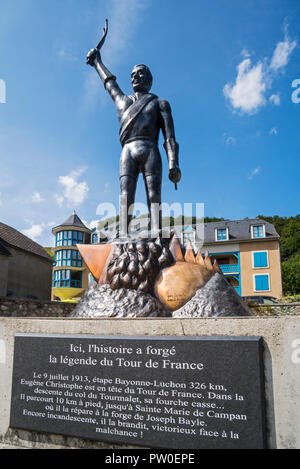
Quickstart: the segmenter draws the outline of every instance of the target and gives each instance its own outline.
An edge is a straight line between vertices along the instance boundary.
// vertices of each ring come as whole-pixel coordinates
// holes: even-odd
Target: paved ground
[[[17,450],[22,449],[29,449],[29,448],[18,446],[11,444],[12,445],[8,444],[1,444],[0,442],[0,449],[8,449],[10,450],[19,449]]]

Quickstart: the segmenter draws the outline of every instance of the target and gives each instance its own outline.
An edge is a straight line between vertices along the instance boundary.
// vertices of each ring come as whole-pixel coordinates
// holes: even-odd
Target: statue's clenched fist
[[[181,171],[179,167],[177,165],[176,167],[170,168],[169,171],[169,177],[170,181],[176,184],[181,181]]]
[[[90,65],[90,66],[94,66],[95,65],[95,61],[98,60],[100,62],[101,60],[100,53],[98,49],[96,48],[92,48],[88,53],[86,59],[86,63]]]

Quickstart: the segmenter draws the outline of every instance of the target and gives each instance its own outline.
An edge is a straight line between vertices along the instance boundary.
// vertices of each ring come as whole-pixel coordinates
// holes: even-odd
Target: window
[[[259,291],[268,291],[270,290],[269,279],[269,274],[256,274],[258,275],[254,275],[254,291],[258,292]]]
[[[82,258],[80,254],[77,250],[72,250],[68,249],[70,250],[60,250],[55,253],[55,265],[58,266],[67,266],[78,267],[82,267]]]
[[[253,252],[253,268],[268,268],[268,252],[266,251],[256,251],[258,252]]]
[[[195,243],[195,230],[191,227],[189,226],[183,231],[182,236],[182,242],[185,247],[188,243],[189,241],[191,244]]]
[[[82,272],[80,271],[71,271],[70,286],[76,288],[81,288],[82,286]]]
[[[263,225],[254,225],[256,226],[252,226],[252,238],[261,238],[265,237],[265,226]]]
[[[98,235],[97,234],[93,234],[92,237],[92,244],[94,244],[98,243]]]
[[[223,228],[221,229],[216,229],[216,241],[219,241],[228,240],[228,230],[227,228]]]
[[[70,278],[70,270],[63,270],[59,271],[55,271],[53,275],[53,287],[67,287],[69,286]]]
[[[83,242],[84,237],[84,233],[79,231],[74,231],[68,230],[70,231],[61,231],[56,234],[56,247],[63,246],[74,246],[77,244],[82,244]]]
[[[53,272],[53,288],[57,287],[59,288],[64,287],[81,288],[82,282],[82,273],[81,271],[77,271],[73,272],[70,270],[58,270]]]

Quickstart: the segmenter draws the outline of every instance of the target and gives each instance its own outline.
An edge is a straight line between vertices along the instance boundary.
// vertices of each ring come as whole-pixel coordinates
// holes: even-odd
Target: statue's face
[[[149,75],[147,71],[144,67],[135,67],[132,72],[131,75],[131,81],[134,92],[143,91],[149,92],[147,91],[149,91],[151,87],[151,83]]]

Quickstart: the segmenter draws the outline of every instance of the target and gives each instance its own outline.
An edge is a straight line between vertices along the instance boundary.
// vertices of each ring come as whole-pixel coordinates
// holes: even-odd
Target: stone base
[[[126,318],[141,317],[166,317],[171,315],[163,306],[158,299],[151,295],[140,291],[122,288],[113,291],[108,284],[92,286],[88,289],[72,313],[71,317],[95,318],[104,317]]]
[[[234,317],[251,316],[251,311],[238,295],[233,288],[225,279],[223,275],[219,273],[215,273],[202,287],[198,289],[194,296],[181,308],[172,312],[165,306],[153,295],[137,290],[122,288],[114,290],[107,284],[91,286],[86,292],[70,316],[71,317],[96,318],[103,317],[129,318],[140,317],[164,317],[185,318],[218,317]]]
[[[251,312],[244,302],[241,299],[234,289],[225,279],[223,275],[219,273],[215,273],[202,287],[198,289],[194,296],[182,307],[172,313],[172,317],[177,318],[217,317],[251,316]]]
[[[300,376],[299,343],[300,319],[295,317],[277,318],[259,318],[255,317],[241,318],[175,319],[171,318],[109,319],[57,319],[45,318],[0,318],[0,448],[11,444],[20,447],[45,449],[50,448],[98,448],[125,449],[125,446],[98,442],[50,434],[11,429],[9,425],[10,416],[14,339],[15,333],[30,334],[84,334],[134,336],[220,336],[233,337],[262,336],[264,341],[263,361],[264,365],[268,448],[289,449],[300,449]]]

